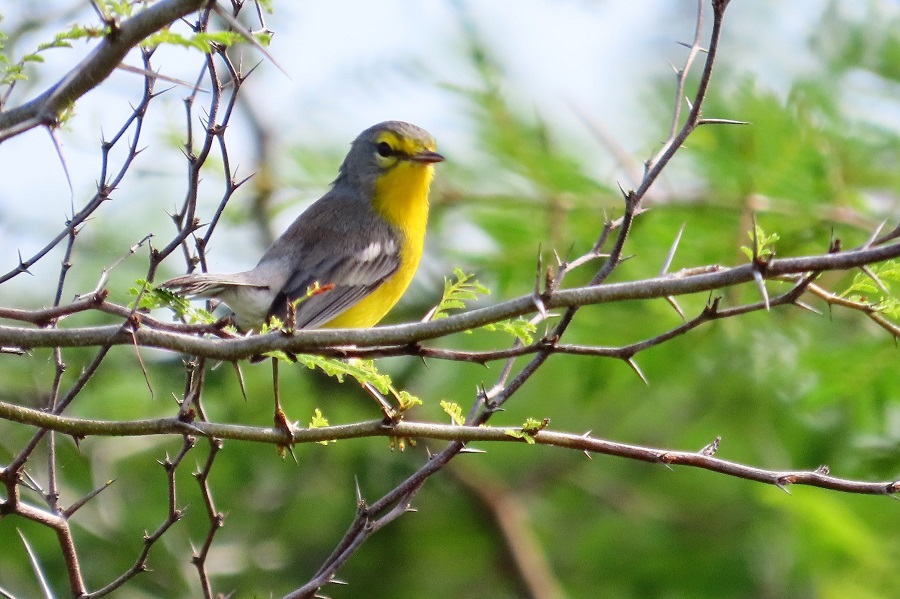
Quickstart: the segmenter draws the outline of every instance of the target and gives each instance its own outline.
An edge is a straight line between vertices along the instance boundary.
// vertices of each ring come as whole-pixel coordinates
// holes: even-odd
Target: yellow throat
[[[418,267],[423,249],[429,210],[428,195],[434,169],[432,165],[408,161],[402,161],[379,177],[375,185],[373,208],[386,221],[398,229],[403,237],[400,241],[400,265],[396,273],[369,295],[352,307],[322,326],[329,328],[368,328],[378,323],[399,300],[408,287]]]

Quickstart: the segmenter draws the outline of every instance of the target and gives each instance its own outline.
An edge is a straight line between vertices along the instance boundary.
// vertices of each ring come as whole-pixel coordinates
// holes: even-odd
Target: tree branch
[[[553,431],[545,429],[531,433],[514,426],[464,426],[405,421],[390,425],[378,420],[316,428],[295,430],[289,440],[282,429],[206,422],[189,423],[173,418],[121,421],[94,420],[48,414],[37,410],[0,402],[0,418],[45,428],[77,437],[96,436],[194,435],[222,439],[229,439],[281,445],[287,443],[300,444],[368,437],[396,437],[443,440],[459,443],[484,442],[510,442],[553,446],[659,464],[695,467],[744,479],[784,487],[794,484],[811,486],[845,492],[875,495],[892,495],[900,493],[900,481],[866,482],[834,477],[821,468],[815,471],[779,471],[762,469],[714,457],[711,451],[688,452],[621,443],[596,438],[589,435]]]
[[[159,31],[173,22],[205,6],[211,0],[164,0],[153,5],[120,24],[110,23],[111,30],[94,51],[60,80],[36,98],[16,108],[0,112],[0,142],[38,126],[55,126],[59,114],[82,96],[100,84],[113,72],[129,51],[154,32]]]
[[[34,329],[0,326],[0,345],[25,349],[48,347],[78,347],[133,344],[170,350],[219,360],[234,361],[276,350],[299,353],[344,346],[369,347],[384,345],[403,345],[432,339],[535,312],[534,297],[527,295],[488,307],[459,314],[435,321],[362,329],[300,330],[291,335],[276,332],[234,339],[212,339],[141,327],[132,332],[118,325],[64,329]],[[753,281],[760,265],[747,264],[731,268],[711,266],[644,280],[561,290],[542,300],[548,309],[589,305],[640,299],[654,299],[710,291]],[[766,264],[763,278],[773,279],[786,275],[800,275],[815,271],[842,270],[900,257],[900,243],[881,247],[829,254],[772,260]],[[208,332],[208,327],[202,326],[197,331]],[[7,309],[4,314],[9,317],[15,314]]]

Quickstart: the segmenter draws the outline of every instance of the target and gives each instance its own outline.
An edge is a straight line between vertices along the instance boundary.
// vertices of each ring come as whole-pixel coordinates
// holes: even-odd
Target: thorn
[[[753,244],[752,253],[752,261],[755,265],[758,262],[759,258],[758,252],[759,248],[758,241],[758,235],[756,217],[756,213],[752,211],[751,215],[752,231],[752,240]]]
[[[616,181],[617,185],[624,198],[626,199],[629,197],[629,193],[625,189],[619,181]]]
[[[555,249],[554,248],[553,253],[554,257],[556,261],[558,269],[563,267],[565,263],[560,256],[557,250]]]
[[[191,83],[181,80],[163,75],[157,72],[129,65],[123,63],[119,63],[116,68],[128,72],[144,76],[153,80],[160,80],[190,88],[194,91],[209,93],[209,91]],[[159,95],[168,90],[155,93],[155,95]]]
[[[532,295],[532,300],[533,304],[544,321],[549,318],[549,314],[544,303],[539,294],[536,293]]]
[[[633,358],[628,358],[624,360],[628,363],[628,364],[641,379],[645,384],[649,386],[649,382]]]
[[[675,470],[671,466],[671,458],[668,453],[669,452],[664,452],[658,456],[658,460],[660,464],[664,465],[668,470],[673,471]]]
[[[536,262],[535,280],[534,289],[534,296],[539,298],[540,292],[540,285],[542,270],[542,244],[539,242],[538,247]]]
[[[361,387],[377,402],[385,417],[385,421],[386,425],[392,426],[398,422],[403,417],[400,413],[392,407],[385,397],[369,382],[364,382]]]
[[[731,119],[713,118],[703,118],[698,121],[698,126],[703,125],[713,125],[717,124],[724,125],[749,125],[753,123],[747,121],[743,121]]]
[[[704,456],[711,457],[715,455],[719,448],[721,441],[721,436],[717,436],[712,443],[705,446],[699,453]]]
[[[208,434],[204,431],[202,429],[198,428],[190,423],[179,419],[179,426],[186,428],[200,437],[208,437]]]
[[[792,484],[794,481],[792,476],[788,475],[789,476],[780,477],[775,481],[775,485],[789,495],[791,494],[790,490],[787,487],[787,485]]]
[[[287,444],[286,449],[292,458],[295,463],[295,465],[299,465],[299,464],[298,460],[294,451],[293,445],[288,445]]]
[[[73,219],[75,214],[74,199],[74,188],[67,164],[63,152],[62,145],[54,129],[48,127],[47,130],[50,136],[59,159],[70,191],[70,199],[72,215]]]
[[[592,461],[592,457],[589,452],[588,450],[583,450],[584,455],[590,460]]]
[[[667,273],[671,264],[685,228],[686,224],[682,224],[673,242],[665,259],[659,274],[661,276]]]
[[[18,250],[19,265],[17,269],[18,271],[34,276],[28,269],[23,258],[20,250]]]
[[[834,229],[832,228],[830,236],[829,244],[828,253],[837,253],[841,251],[842,247],[842,243],[840,239],[834,236]]]
[[[887,221],[885,220],[879,224],[866,242],[862,247],[862,249],[869,249],[871,245],[877,238],[884,226],[886,225]]]
[[[687,321],[684,313],[675,299],[674,296],[666,296],[666,300],[672,307],[682,319],[683,321]]]
[[[763,300],[766,311],[770,311],[770,303],[768,294],[766,289],[764,280],[762,275],[760,271],[754,268],[753,272],[753,276]]]
[[[864,273],[871,279],[872,279],[880,290],[887,295],[890,295],[890,291],[876,274],[871,269],[868,265],[863,265],[859,268]]]
[[[698,51],[705,53],[709,53],[707,49],[700,46],[696,46],[693,44],[685,43],[687,42],[676,41],[675,43],[689,49],[693,49],[696,47]]]
[[[886,490],[890,497],[895,499],[900,500],[900,481],[895,481],[887,486]]]
[[[801,301],[798,300],[793,303],[799,308],[804,309],[820,316],[822,316],[823,312]]]
[[[486,405],[488,400],[488,393],[485,387],[483,382],[476,385],[476,399],[482,403],[482,404]]]
[[[231,362],[235,370],[238,380],[240,389],[245,403],[247,402],[247,396],[244,378],[239,363],[236,361]]]
[[[360,485],[357,476],[354,476],[355,487],[357,506],[361,507],[365,506],[365,501],[362,494]]]
[[[486,450],[476,449],[470,448],[466,446],[465,446],[458,452],[461,454],[465,453],[468,454],[484,454],[488,452]]]

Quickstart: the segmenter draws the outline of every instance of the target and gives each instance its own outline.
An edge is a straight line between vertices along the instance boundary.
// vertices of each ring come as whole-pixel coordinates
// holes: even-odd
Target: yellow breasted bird
[[[294,322],[298,328],[367,328],[379,322],[403,295],[417,269],[422,253],[429,208],[428,195],[435,164],[443,160],[431,135],[419,127],[400,121],[387,121],[366,129],[354,140],[330,190],[303,212],[267,250],[253,270],[232,274],[190,274],[169,280],[160,286],[186,296],[221,299],[234,313],[236,325],[245,330],[259,327],[273,315],[284,321],[290,303],[305,295],[316,282],[325,290],[298,303]]]

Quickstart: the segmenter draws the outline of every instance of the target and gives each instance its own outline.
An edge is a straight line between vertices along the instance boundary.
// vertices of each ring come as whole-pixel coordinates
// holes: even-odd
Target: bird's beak
[[[429,164],[440,162],[445,160],[444,156],[434,151],[427,150],[423,150],[409,156],[409,160],[422,163]]]

